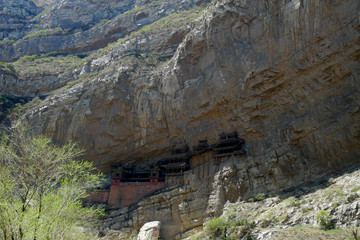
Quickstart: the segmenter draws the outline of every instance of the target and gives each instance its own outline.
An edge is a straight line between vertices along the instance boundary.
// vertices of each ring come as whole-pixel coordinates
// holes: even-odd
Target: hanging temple
[[[214,159],[214,164],[219,164],[224,158],[235,155],[246,155],[245,144],[245,140],[239,137],[236,131],[229,133],[224,133],[220,134],[218,142],[210,145],[206,139],[200,140],[197,145],[193,146],[192,151],[187,144],[174,146],[167,157],[156,162],[150,165],[145,169],[132,165],[116,164],[112,165],[111,178],[111,184],[110,189],[100,189],[87,191],[90,195],[83,200],[93,202],[106,203],[114,207],[127,207],[136,203],[144,197],[166,186],[177,185],[183,185],[183,174],[199,166],[197,162],[197,156],[207,154],[209,159]]]

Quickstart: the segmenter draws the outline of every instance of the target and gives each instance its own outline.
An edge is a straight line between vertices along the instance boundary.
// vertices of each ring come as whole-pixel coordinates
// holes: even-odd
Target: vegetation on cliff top
[[[57,75],[70,70],[80,65],[84,60],[77,55],[73,54],[68,54],[64,55],[53,53],[36,55],[27,55],[20,58],[16,62],[10,63],[0,62],[0,67],[6,70],[10,73],[15,74],[20,78],[24,78],[37,77],[47,75]]]

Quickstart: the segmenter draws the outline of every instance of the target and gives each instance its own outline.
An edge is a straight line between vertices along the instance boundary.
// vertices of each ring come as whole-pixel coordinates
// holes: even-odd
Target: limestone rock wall
[[[162,58],[168,58],[173,56],[177,48],[191,28],[187,25],[178,28],[168,29],[166,32],[159,30],[150,37],[143,35],[135,39],[130,39],[120,44],[115,46],[109,51],[104,53],[97,57],[91,58],[83,63],[72,69],[65,67],[60,71],[52,71],[52,65],[57,63],[48,63],[49,71],[45,69],[43,71],[39,70],[34,73],[27,73],[27,69],[22,69],[18,70],[4,66],[0,66],[0,94],[2,94],[19,97],[28,97],[45,96],[49,95],[54,91],[65,86],[69,82],[73,82],[82,78],[86,78],[88,74],[95,74],[110,66],[119,65],[119,63],[113,64],[124,58],[137,54],[155,54]],[[29,67],[36,68],[36,63],[32,63]],[[154,68],[153,62],[150,62],[150,68]],[[11,66],[11,62],[7,64]]]
[[[299,1],[284,2],[280,1],[236,2],[219,2],[199,20],[203,23],[187,35],[170,62],[159,67],[131,62],[121,63],[109,63],[111,67],[89,81],[83,82],[46,100],[39,109],[35,109],[27,116],[42,131],[60,141],[68,139],[77,140],[88,149],[86,156],[100,166],[105,166],[111,162],[156,158],[174,142],[184,141],[193,146],[199,139],[206,138],[215,143],[219,132],[237,130],[248,142],[248,154],[259,162],[270,161],[286,167],[285,176],[295,176],[300,166],[308,174],[324,173],[323,169],[336,169],[353,164],[359,157],[359,65],[359,20],[357,16],[359,5],[357,1],[341,1],[334,3]]]
[[[74,53],[86,55],[95,50],[106,47],[108,43],[113,42],[119,38],[124,37],[132,32],[140,29],[144,26],[177,11],[189,9],[195,6],[205,4],[207,0],[163,1],[156,2],[150,6],[148,2],[144,2],[145,6],[143,6],[141,1],[136,2],[135,0],[123,1],[72,1],[67,0],[61,2],[53,7],[48,11],[34,19],[30,22],[39,25],[39,28],[31,27],[32,31],[60,28],[63,30],[60,34],[37,35],[21,39],[12,44],[8,44],[0,45],[0,61],[13,61],[24,55],[28,55],[55,52],[59,52],[67,54]],[[130,12],[123,14],[126,11]]]
[[[6,38],[11,39],[17,39],[23,36],[26,31],[27,31],[28,19],[30,19],[37,15],[43,8],[38,7],[30,0],[18,0],[16,1],[2,1],[0,4],[0,39],[2,40]]]
[[[89,24],[95,24],[101,20],[106,19],[108,20],[122,13],[135,7],[135,0],[117,0],[107,1],[103,0],[97,1],[85,0],[72,0],[70,1],[62,1],[52,7],[46,12],[40,16],[39,22],[43,28],[53,28],[60,27],[63,29],[72,29],[84,27],[87,28]]]
[[[259,192],[271,193],[307,181],[340,171],[359,163],[360,149],[360,104],[359,57],[360,37],[359,0],[312,1],[308,0],[276,1],[225,0],[216,2],[203,14],[198,23],[186,36],[169,62],[159,65],[134,59],[127,61],[108,62],[106,67],[97,76],[58,93],[47,99],[38,107],[28,112],[26,118],[41,132],[45,133],[60,142],[69,139],[78,142],[88,150],[85,157],[106,171],[113,162],[148,164],[159,159],[174,142],[185,142],[192,146],[200,139],[208,139],[210,144],[216,142],[219,133],[237,130],[246,141],[247,154],[245,159],[229,159],[217,166],[213,163],[208,179],[199,180],[194,176],[192,183],[146,199],[130,210],[131,217],[126,213],[110,217],[109,222],[118,219],[117,225],[111,224],[112,230],[128,226],[138,230],[144,222],[160,218],[169,224],[161,227],[170,236],[200,226],[205,217],[221,214],[224,202],[248,198]]]

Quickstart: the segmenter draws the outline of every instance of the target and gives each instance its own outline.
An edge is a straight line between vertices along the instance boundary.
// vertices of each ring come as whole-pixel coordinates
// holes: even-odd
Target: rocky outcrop
[[[97,1],[85,0],[72,0],[70,1],[62,1],[54,6],[39,17],[38,20],[41,27],[45,29],[61,27],[62,29],[66,29],[73,30],[77,28],[83,28],[88,29],[90,24],[95,24],[102,20],[108,20],[131,9],[135,7],[135,0],[121,0],[109,1],[103,0]]]
[[[76,70],[58,74],[39,74],[28,76],[19,76],[16,72],[8,71],[8,69],[1,68],[0,71],[0,93],[7,96],[18,97],[26,97],[30,98],[37,97],[44,97],[50,94],[55,90],[65,86],[67,82],[74,80],[76,77]]]
[[[360,202],[359,170],[354,170],[343,175],[328,179],[328,181],[316,182],[306,185],[299,186],[291,191],[284,192],[275,197],[271,197],[251,202],[247,201],[241,201],[233,203],[229,202],[225,204],[224,212],[220,218],[226,221],[233,222],[233,225],[229,224],[226,231],[227,236],[232,235],[232,239],[240,239],[235,236],[240,232],[241,226],[235,226],[236,221],[246,220],[254,223],[254,227],[250,232],[253,239],[263,240],[270,239],[340,239],[347,235],[352,237],[351,230],[360,226],[359,216],[360,216],[359,206]],[[326,236],[326,232],[318,230],[321,226],[319,219],[316,217],[322,212],[327,212],[332,227],[343,231],[334,236]],[[211,239],[211,234],[206,227],[202,237],[197,239]],[[291,229],[292,227],[302,225],[302,230]],[[348,196],[352,196],[350,202]]]
[[[149,222],[145,224],[144,225],[140,230],[140,231],[138,235],[137,240],[156,240],[159,238],[159,234],[161,225],[161,222],[159,221],[152,221],[154,222]]]
[[[254,222],[257,228],[253,230],[252,235],[256,239],[269,239],[284,228],[297,225],[306,225],[318,227],[316,216],[320,210],[328,211],[334,225],[338,228],[348,228],[360,226],[358,218],[359,214],[360,187],[358,181],[360,171],[356,170],[341,177],[328,178],[307,182],[303,184],[296,184],[296,180],[289,182],[288,186],[293,185],[292,189],[284,186],[278,186],[264,178],[259,171],[259,167],[248,167],[252,164],[245,158],[235,158],[225,159],[220,165],[216,165],[214,161],[208,158],[202,165],[185,173],[184,178],[185,185],[175,188],[168,188],[151,196],[128,208],[111,210],[108,217],[100,223],[105,234],[109,229],[116,232],[122,232],[130,236],[136,236],[142,225],[151,220],[157,220],[162,222],[161,236],[165,239],[183,239],[204,229],[207,221],[214,217],[219,216],[234,223],[241,220],[246,220],[250,222]],[[261,186],[257,186],[257,192],[253,192],[251,184],[253,180],[267,181],[268,187],[278,187],[278,191],[269,192]],[[278,169],[268,165],[261,168],[272,169],[276,171]],[[258,171],[257,175],[248,175],[247,172],[253,172]],[[234,230],[229,225],[229,236]],[[203,236],[197,239],[214,239]]]
[[[109,10],[110,5],[97,1],[92,4],[87,4],[82,1],[63,1],[54,7],[53,11],[58,13],[54,16],[50,13],[43,16],[44,25],[41,25],[40,29],[51,27],[53,29],[60,26],[63,31],[48,35],[46,34],[33,35],[20,40],[13,44],[8,44],[0,46],[0,61],[12,61],[22,56],[36,54],[52,52],[87,54],[94,50],[107,46],[108,43],[113,42],[119,38],[124,37],[132,32],[140,29],[145,25],[152,23],[174,12],[189,9],[197,5],[205,4],[207,1],[197,1],[191,0],[181,1],[179,0],[175,1],[155,2],[155,4],[144,3],[148,5],[148,9],[141,5],[136,8],[130,8],[135,5],[133,0],[124,5],[124,1],[112,1],[113,4],[118,3],[120,8],[116,13],[120,15],[92,27],[88,24],[94,23],[103,17],[109,16],[113,16],[115,12],[111,13],[106,14]],[[76,9],[83,9],[75,4],[84,4],[88,6],[78,13]],[[103,14],[93,15],[93,9],[97,9]],[[132,9],[128,13],[122,14],[126,10]],[[115,11],[116,9],[110,11]]]
[[[29,19],[33,18],[35,16],[40,13],[42,9],[38,7],[30,0],[20,0],[18,1],[1,1],[0,6],[0,39],[17,39],[25,35],[28,30],[27,27]]]
[[[138,34],[136,38],[127,40],[122,43],[115,46],[107,52],[101,52],[85,61],[79,58],[69,57],[60,57],[54,60],[45,58],[40,60],[43,66],[36,62],[24,63],[19,62],[5,64],[4,66],[0,66],[0,93],[8,96],[21,97],[34,97],[39,96],[43,97],[49,95],[54,91],[65,86],[70,82],[75,82],[84,79],[88,79],[90,74],[90,76],[102,71],[106,68],[126,57],[144,55],[145,57],[150,56],[147,61],[149,60],[150,68],[154,68],[154,64],[158,63],[160,59],[166,59],[173,56],[178,46],[191,29],[191,25],[187,25],[177,28],[169,28],[165,31],[157,30],[150,39],[147,34]],[[69,69],[72,63],[78,67]],[[81,61],[85,62],[81,64],[76,63]],[[14,65],[20,66],[15,69]]]

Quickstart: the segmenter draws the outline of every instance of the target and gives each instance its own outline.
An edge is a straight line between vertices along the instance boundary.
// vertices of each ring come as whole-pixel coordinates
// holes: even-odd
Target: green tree
[[[319,225],[322,230],[329,230],[334,228],[334,227],[331,221],[331,217],[329,212],[325,210],[320,210],[317,214],[316,219]]]
[[[91,228],[97,217],[102,213],[101,209],[93,207],[89,208],[83,207],[81,199],[86,193],[86,189],[98,186],[102,178],[100,174],[94,174],[95,168],[88,162],[76,160],[84,153],[78,149],[74,143],[69,143],[61,147],[53,144],[49,138],[40,135],[36,135],[24,127],[19,127],[12,130],[11,134],[2,136],[0,148],[0,239],[6,240],[11,239],[94,239]]]

